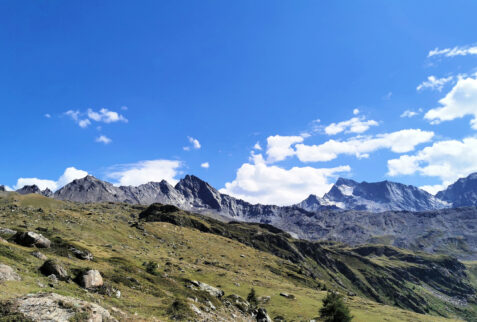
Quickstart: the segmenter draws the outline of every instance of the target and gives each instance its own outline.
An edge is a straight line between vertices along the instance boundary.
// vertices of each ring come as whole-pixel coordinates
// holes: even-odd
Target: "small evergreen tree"
[[[319,310],[320,316],[325,322],[350,322],[353,317],[351,316],[349,308],[345,304],[341,295],[335,292],[329,291],[326,296],[323,300],[323,307]]]
[[[247,297],[247,300],[250,304],[252,310],[258,306],[258,300],[256,296],[256,293],[253,287]]]

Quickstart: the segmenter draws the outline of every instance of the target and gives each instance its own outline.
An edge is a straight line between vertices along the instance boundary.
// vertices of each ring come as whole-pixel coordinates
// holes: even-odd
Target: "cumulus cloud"
[[[392,176],[403,175],[413,175],[417,173],[422,176],[439,178],[442,184],[435,186],[423,186],[429,191],[434,191],[450,184],[460,178],[477,171],[477,138],[469,137],[462,140],[448,140],[436,142],[431,146],[422,149],[414,155],[403,155],[396,159],[392,159],[387,162],[388,170],[388,175]]]
[[[295,145],[296,153],[299,160],[303,162],[307,162],[330,161],[337,158],[339,154],[354,155],[359,158],[367,158],[371,152],[381,149],[389,149],[394,152],[399,153],[411,152],[419,144],[429,142],[434,136],[434,132],[424,131],[417,129],[406,129],[395,132],[383,134],[379,134],[375,136],[359,136],[343,141],[331,140],[319,145],[311,145],[299,144]]]
[[[201,164],[201,167],[204,168],[208,169],[210,166],[209,162],[205,162]]]
[[[336,123],[332,123],[325,127],[325,133],[329,135],[335,135],[342,132],[349,133],[362,133],[368,130],[372,126],[377,126],[378,122],[371,120],[366,120],[365,117],[354,117],[349,120]]]
[[[51,114],[47,113],[43,115],[46,117],[44,118],[51,118]]]
[[[114,111],[111,111],[105,108],[103,108],[96,112],[91,109],[88,109],[87,114],[89,118],[89,119],[93,120],[97,122],[110,123],[119,122],[123,122],[127,123],[128,121],[124,116]]]
[[[99,135],[101,136],[97,137],[95,141],[99,143],[108,144],[112,142],[112,140],[106,136],[104,135]]]
[[[428,53],[428,57],[438,56],[451,57],[458,56],[477,55],[477,46],[455,46],[457,47],[450,48],[446,48],[442,49],[436,48]]]
[[[452,76],[441,78],[437,78],[434,76],[429,76],[427,80],[418,85],[416,89],[419,91],[426,89],[436,90],[440,92],[443,89],[444,85],[451,81],[452,81],[453,77]]]
[[[477,78],[468,77],[466,78],[461,77],[448,94],[438,102],[442,105],[441,106],[430,110],[423,116],[433,124],[437,124],[444,121],[449,121],[469,115],[474,116],[470,123],[472,128],[477,130]]]
[[[295,154],[295,150],[292,147],[292,145],[298,143],[303,142],[304,138],[301,136],[286,136],[274,135],[276,136],[271,136],[267,138],[267,148],[266,152],[267,156],[267,161],[272,163],[284,160],[286,158]]]
[[[89,108],[86,113],[78,110],[69,110],[63,114],[69,116],[69,117],[82,128],[85,128],[92,124],[92,121],[106,123],[122,122],[127,123],[128,121],[124,116],[114,111],[109,110],[104,107],[97,112]]]
[[[201,147],[201,146],[200,142],[196,139],[192,137],[187,137],[191,145],[183,147],[183,148],[185,151],[189,151],[193,148],[194,149],[200,149]]]
[[[83,178],[88,175],[88,172],[81,170],[77,169],[74,167],[68,167],[64,172],[57,181],[53,180],[34,178],[19,178],[14,188],[19,189],[27,185],[36,185],[42,190],[47,188],[53,191],[55,191],[74,180],[77,179]]]
[[[359,112],[359,109],[355,108],[353,111],[353,115],[355,115],[359,114],[360,110]]]
[[[181,161],[171,160],[148,160],[144,161],[140,161],[136,163],[120,165],[115,166],[109,169],[106,177],[116,180],[115,184],[127,186],[130,185],[135,186],[151,182],[158,182],[165,180],[171,184],[176,184],[178,180],[176,178],[182,165]]]
[[[236,178],[231,182],[226,183],[224,188],[219,191],[253,203],[258,203],[282,205],[289,205],[297,203],[303,200],[310,194],[324,195],[332,186],[330,179],[334,180],[339,173],[350,172],[350,166],[342,166],[331,168],[295,167],[289,169],[267,164],[261,154],[257,155],[252,155],[252,162],[243,164],[237,171]]]
[[[256,150],[257,150],[261,151],[262,149],[262,148],[259,142],[256,142],[253,148]]]

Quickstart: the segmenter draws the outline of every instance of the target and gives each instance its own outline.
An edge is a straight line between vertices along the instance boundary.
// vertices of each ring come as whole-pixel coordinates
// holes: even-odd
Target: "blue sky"
[[[339,176],[368,181],[392,180],[424,187],[433,193],[461,176],[477,170],[477,123],[471,123],[477,115],[477,40],[475,35],[477,3],[466,1],[280,1],[125,1],[32,1],[28,2],[2,1],[0,5],[0,106],[1,182],[14,189],[30,182],[54,189],[86,173],[119,184],[139,184],[147,181],[165,179],[173,183],[187,173],[195,174],[225,192],[253,202],[288,204],[304,199],[309,193],[323,194]]]

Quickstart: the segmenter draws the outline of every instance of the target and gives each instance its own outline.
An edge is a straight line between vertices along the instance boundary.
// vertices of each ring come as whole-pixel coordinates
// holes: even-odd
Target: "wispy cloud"
[[[442,49],[436,48],[428,53],[428,57],[440,56],[449,57],[462,56],[473,55],[477,55],[477,46],[455,46],[457,47],[450,48],[446,48]]]
[[[425,89],[429,89],[433,90],[442,91],[444,85],[453,80],[453,76],[445,77],[441,78],[437,78],[434,76],[429,76],[428,79],[417,86],[417,91],[421,91]]]
[[[187,137],[189,142],[192,145],[188,146],[184,146],[182,150],[189,151],[192,149],[200,149],[201,147],[201,146],[200,142],[196,139],[192,137],[188,136],[190,137]]]
[[[205,162],[201,164],[201,167],[207,169],[211,166],[210,165],[209,162]]]
[[[402,118],[411,118],[418,115],[419,114],[423,112],[422,108],[420,108],[416,111],[412,110],[406,110],[399,116]]]

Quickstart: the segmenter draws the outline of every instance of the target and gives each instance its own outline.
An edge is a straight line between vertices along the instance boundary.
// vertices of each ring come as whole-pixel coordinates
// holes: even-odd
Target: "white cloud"
[[[121,106],[121,110],[126,111],[128,110],[128,107],[126,106]]]
[[[332,186],[330,179],[334,179],[339,173],[351,171],[349,166],[342,166],[331,168],[295,167],[290,169],[286,169],[276,166],[269,166],[264,160],[262,154],[252,155],[253,162],[243,164],[237,171],[236,178],[232,182],[226,183],[224,188],[219,191],[238,198],[246,200],[252,203],[257,203],[283,205],[289,205],[297,203],[303,200],[310,194],[324,195]]]
[[[325,133],[329,135],[335,135],[342,132],[349,133],[362,133],[368,130],[372,126],[377,126],[378,122],[371,120],[366,120],[365,117],[354,117],[349,120],[337,123],[333,123],[325,127]]]
[[[87,176],[89,174],[86,171],[77,169],[74,167],[68,167],[63,174],[57,181],[56,183],[57,183],[58,188],[62,187],[67,184],[73,181],[74,180],[83,178]]]
[[[116,184],[126,186],[131,185],[135,186],[151,182],[158,182],[165,180],[171,184],[175,184],[178,181],[175,177],[179,174],[179,170],[182,166],[181,161],[169,160],[148,160],[131,164],[119,165],[112,167],[106,177],[116,180]]]
[[[432,146],[426,147],[421,150],[414,155],[403,155],[396,159],[388,160],[388,175],[392,176],[403,175],[413,175],[417,173],[422,176],[439,178],[442,182],[440,186],[443,187],[448,185],[460,178],[477,171],[477,138],[469,137],[461,141],[457,140],[449,140],[436,142]],[[438,188],[437,186],[424,186],[429,192]]]
[[[399,153],[403,153],[411,151],[419,144],[429,142],[435,134],[433,132],[423,131],[419,129],[408,129],[395,132],[383,134],[379,134],[375,136],[358,136],[345,141],[330,140],[320,145],[311,145],[299,144],[295,145],[296,153],[299,160],[303,162],[307,162],[330,161],[337,158],[339,154],[354,155],[359,158],[365,158],[369,157],[369,153],[381,149],[389,149],[394,152]]]
[[[286,136],[274,135],[276,136],[271,136],[267,138],[267,149],[266,153],[267,155],[267,162],[271,163],[281,161],[290,156],[294,155],[295,151],[292,147],[292,145],[298,143],[303,142],[304,138],[301,136]]]
[[[103,108],[98,112],[96,112],[89,108],[86,113],[82,112],[78,110],[68,110],[67,112],[63,113],[69,117],[82,128],[85,128],[91,125],[91,121],[107,123],[122,122],[126,123],[129,121],[125,117],[114,111],[110,111],[110,110]]]
[[[88,127],[91,123],[89,119],[83,119],[78,121],[78,125],[82,128],[84,128]]]
[[[35,178],[19,178],[15,186],[14,187],[16,190],[21,188],[26,185],[36,185],[42,190],[48,188],[53,191],[55,191],[65,185],[76,179],[82,178],[88,175],[87,171],[79,170],[73,167],[68,167],[65,171],[61,177],[56,181],[52,180]]]
[[[192,149],[190,148],[196,149],[200,149],[201,147],[201,146],[200,142],[196,139],[188,136],[188,140],[191,144],[191,146],[186,146],[182,148],[186,151],[190,151]]]
[[[100,135],[95,141],[99,143],[108,144],[112,142],[112,140],[106,136],[104,135]]]
[[[444,184],[438,184],[436,185],[428,185],[420,186],[419,188],[433,195],[437,194],[437,192],[441,191],[447,188],[448,185]]]
[[[127,123],[128,121],[125,117],[114,111],[111,111],[105,108],[101,108],[99,112],[96,112],[91,109],[88,109],[87,114],[89,118],[89,119],[93,120],[97,122],[111,123],[118,122],[123,122]]]
[[[437,78],[434,76],[429,76],[427,80],[418,85],[416,89],[419,91],[426,89],[437,90],[440,92],[443,88],[445,84],[453,80],[453,76],[446,77],[442,78]]]
[[[399,116],[402,118],[411,118],[418,115],[419,114],[423,112],[422,108],[420,108],[416,111],[410,110],[406,110]]]
[[[359,109],[355,108],[353,111],[353,115],[355,115],[359,114],[360,110],[359,112]]]
[[[442,49],[436,48],[428,53],[428,57],[439,56],[451,57],[458,56],[477,55],[477,46],[457,46],[453,48],[446,48]]]
[[[35,178],[19,178],[17,181],[16,185],[13,187],[17,190],[25,186],[32,185],[36,185],[41,189],[39,190],[43,190],[47,188],[53,191],[57,189],[57,185],[56,181],[43,179]]]
[[[469,115],[474,116],[470,123],[472,128],[477,130],[477,78],[467,77],[469,78],[460,78],[449,93],[443,98],[439,102],[442,106],[430,110],[425,114],[425,118],[431,121],[432,124],[437,124],[443,121],[449,121]]]
[[[209,162],[205,162],[201,164],[201,167],[204,168],[208,169],[210,166]]]
[[[51,115],[48,113],[47,113],[43,115],[47,118],[51,118]]]
[[[257,150],[261,151],[262,149],[262,148],[259,142],[256,142],[253,148],[256,150]]]

